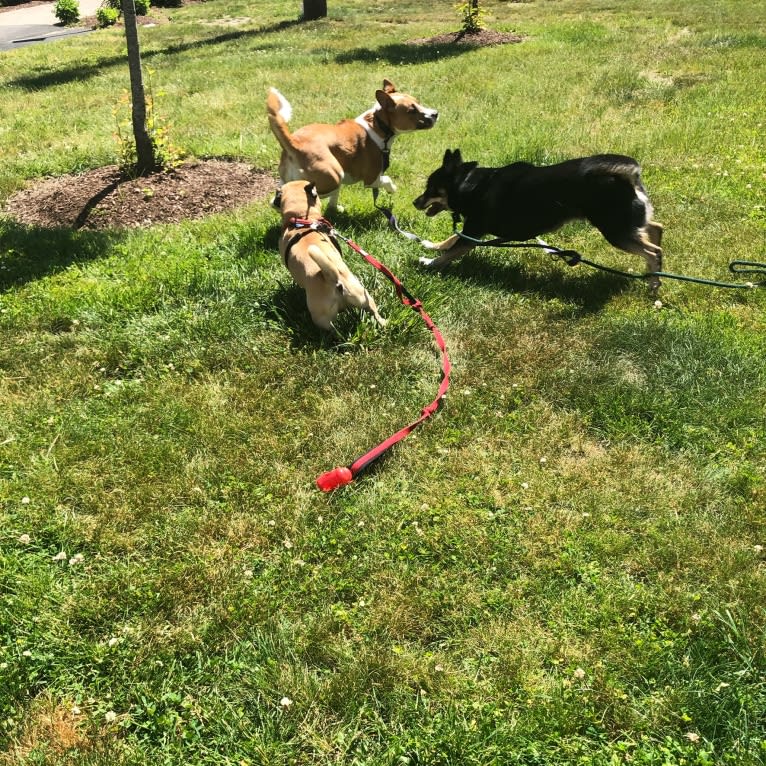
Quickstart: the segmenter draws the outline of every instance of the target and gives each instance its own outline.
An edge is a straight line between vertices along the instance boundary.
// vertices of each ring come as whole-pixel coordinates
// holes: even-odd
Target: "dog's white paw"
[[[424,239],[420,241],[421,246],[425,248],[426,249],[432,250],[436,249],[436,244],[429,240]]]
[[[393,194],[397,191],[397,187],[391,179],[391,178],[385,175],[381,175],[379,179],[379,186],[389,193]]]
[[[427,268],[431,267],[436,259],[434,258],[428,258],[422,255],[418,260],[419,264]]]

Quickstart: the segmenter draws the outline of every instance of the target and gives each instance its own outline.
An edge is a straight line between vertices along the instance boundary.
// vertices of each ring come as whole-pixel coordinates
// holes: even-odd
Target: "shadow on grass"
[[[325,331],[314,324],[307,307],[305,292],[296,284],[287,282],[278,287],[271,296],[266,313],[267,317],[280,323],[288,330],[290,337],[290,345],[293,350],[313,351],[322,349],[339,353],[348,353],[361,350],[351,339],[360,320],[360,311],[352,309],[341,311],[334,323],[337,333]]]
[[[432,43],[395,43],[374,48],[362,47],[353,49],[339,54],[335,57],[335,61],[342,64],[357,63],[364,63],[369,64],[379,62],[398,65],[405,64],[423,64],[455,57],[481,48],[481,44],[459,43],[444,43],[440,44]]]
[[[102,73],[105,68],[115,66],[127,66],[125,56],[112,56],[101,58],[87,65],[79,65],[66,68],[28,74],[9,81],[9,85],[32,91],[67,84],[71,82],[85,80]],[[303,22],[299,20],[287,20],[253,30],[239,30],[225,33],[209,38],[178,44],[155,50],[142,50],[142,59],[146,61],[156,56],[172,55],[200,49],[199,47],[223,45],[235,41],[250,38],[256,38],[285,30]]]
[[[125,235],[117,231],[75,231],[70,228],[50,229],[23,225],[7,220],[0,220],[0,293],[13,288],[62,271],[74,263],[90,261],[104,256]]]
[[[585,279],[575,277],[572,268],[585,269],[585,266],[571,267],[561,262],[555,270],[544,273],[533,273],[527,270],[524,265],[541,256],[532,252],[528,255],[516,255],[515,259],[523,259],[523,262],[501,261],[491,255],[483,255],[479,253],[467,255],[444,271],[446,277],[463,279],[486,287],[522,293],[533,293],[547,299],[559,299],[578,306],[581,314],[596,313],[614,297],[631,288],[631,280],[600,271],[589,271]]]

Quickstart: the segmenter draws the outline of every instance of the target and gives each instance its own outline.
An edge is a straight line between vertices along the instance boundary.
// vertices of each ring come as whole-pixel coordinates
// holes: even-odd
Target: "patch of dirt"
[[[108,166],[79,174],[39,180],[9,198],[4,211],[20,223],[47,228],[102,229],[144,227],[162,223],[175,223],[233,209],[269,197],[276,189],[276,179],[269,173],[257,170],[244,163],[219,160],[191,160],[170,171],[130,180],[122,179],[117,166]]]
[[[522,42],[523,37],[515,33],[494,31],[487,29],[482,29],[477,32],[469,33],[461,31],[448,33],[426,38],[421,38],[409,41],[408,45],[452,45],[468,47],[479,47]]]
[[[136,22],[138,26],[152,27],[167,23],[168,19],[159,17],[149,16],[136,16]],[[82,18],[77,22],[76,26],[94,29],[98,29],[99,25],[97,16],[87,16]],[[121,15],[118,20],[113,26],[116,28],[124,28],[124,24]]]

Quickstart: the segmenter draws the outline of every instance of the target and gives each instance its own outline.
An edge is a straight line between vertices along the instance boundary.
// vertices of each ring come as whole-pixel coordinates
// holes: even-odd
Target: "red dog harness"
[[[399,280],[387,267],[365,251],[356,243],[337,232],[325,218],[314,221],[296,218],[291,220],[290,224],[297,229],[307,229],[319,231],[326,234],[334,241],[338,237],[391,281],[402,304],[411,308],[419,314],[432,334],[441,354],[441,366],[442,376],[436,398],[422,409],[419,417],[392,435],[347,466],[337,467],[323,474],[316,479],[317,486],[326,493],[349,483],[393,446],[404,439],[410,433],[438,410],[448,390],[451,365],[443,336],[430,317],[423,308],[421,302],[410,294]]]
[[[307,219],[297,218],[291,218],[285,225],[284,232],[292,228],[297,231],[288,241],[283,254],[285,266],[287,266],[289,254],[293,246],[302,238],[313,231],[319,232],[329,240],[342,256],[341,247],[336,237],[334,236],[331,224],[326,219],[322,218],[312,221]]]

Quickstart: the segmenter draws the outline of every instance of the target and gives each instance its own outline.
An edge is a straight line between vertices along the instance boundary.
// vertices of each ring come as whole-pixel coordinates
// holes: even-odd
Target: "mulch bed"
[[[514,33],[493,31],[486,28],[474,33],[466,33],[462,31],[448,33],[426,38],[415,39],[408,42],[409,45],[452,45],[466,47],[479,47],[522,42],[523,37]]]
[[[276,189],[276,179],[269,173],[256,170],[244,163],[215,160],[196,160],[185,163],[173,170],[131,180],[122,180],[117,166],[107,166],[80,174],[39,180],[8,199],[5,212],[20,223],[47,228],[99,229],[145,227],[160,223],[177,223],[184,220],[201,218],[267,198]]]

